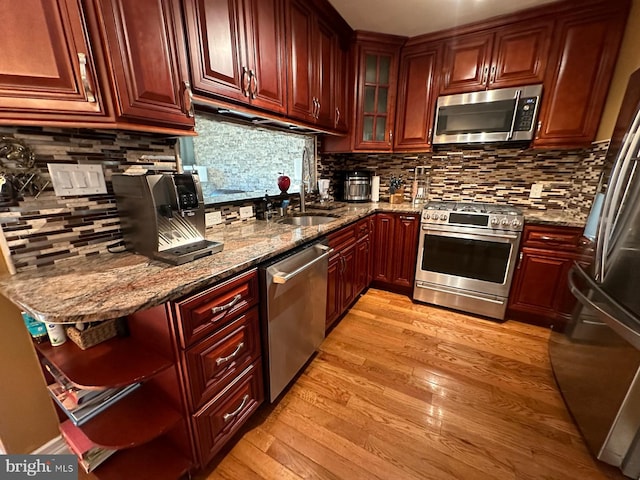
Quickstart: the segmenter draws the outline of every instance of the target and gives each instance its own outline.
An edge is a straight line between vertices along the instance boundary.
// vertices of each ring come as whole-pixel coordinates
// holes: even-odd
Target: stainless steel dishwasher
[[[267,367],[270,403],[275,400],[322,343],[325,333],[328,258],[332,250],[321,241],[303,248],[284,258],[260,268],[263,292],[266,303],[263,323],[266,327],[265,343],[267,356]]]

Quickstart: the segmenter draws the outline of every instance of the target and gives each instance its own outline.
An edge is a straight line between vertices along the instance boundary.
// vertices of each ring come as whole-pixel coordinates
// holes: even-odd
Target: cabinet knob
[[[244,66],[242,67],[241,82],[241,88],[242,92],[245,97],[249,97],[250,93],[249,94],[250,83],[249,70]]]
[[[338,125],[340,120],[340,111],[338,107],[336,107],[335,112],[335,127],[337,128]]]
[[[488,66],[484,68],[484,70],[481,84],[486,84],[487,82],[489,70],[489,68]]]
[[[258,88],[258,81],[257,76],[254,70],[250,70],[249,73],[249,81],[250,97],[251,99],[255,99],[257,98]]]
[[[87,100],[90,103],[96,103],[96,98],[94,93],[89,82],[87,71],[87,59],[86,54],[82,53],[78,53],[81,79]]]
[[[392,144],[393,142],[393,131],[391,130],[389,130],[389,143]]]
[[[184,80],[183,84],[184,90],[183,94],[184,96],[183,101],[184,107],[184,112],[188,118],[193,118],[195,114],[194,112],[193,95],[190,85],[190,82]]]
[[[489,83],[494,83],[495,81],[497,68],[494,64],[491,68],[491,73]]]
[[[539,121],[537,127],[536,134],[535,138],[538,139],[540,138],[540,134],[542,127],[542,121]]]

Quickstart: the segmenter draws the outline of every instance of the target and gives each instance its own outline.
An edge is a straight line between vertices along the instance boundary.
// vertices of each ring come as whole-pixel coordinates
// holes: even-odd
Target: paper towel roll
[[[380,177],[378,176],[373,176],[372,178],[371,193],[371,201],[374,202],[378,202],[379,200],[380,186]]]

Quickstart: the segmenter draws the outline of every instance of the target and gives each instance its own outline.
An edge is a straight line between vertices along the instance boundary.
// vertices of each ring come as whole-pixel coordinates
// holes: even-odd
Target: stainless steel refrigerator
[[[588,271],[576,263],[569,273],[569,285],[578,302],[570,323],[565,333],[552,332],[549,345],[550,358],[556,380],[566,403],[589,448],[598,459],[620,468],[625,475],[636,479],[640,477],[640,164],[640,69],[631,76],[606,158],[602,191],[602,202],[593,202],[601,208],[597,220],[594,262]]]

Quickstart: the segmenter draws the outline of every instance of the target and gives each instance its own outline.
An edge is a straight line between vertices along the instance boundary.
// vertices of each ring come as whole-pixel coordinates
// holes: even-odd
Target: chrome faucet
[[[306,188],[305,181],[302,181],[300,187],[300,212],[305,213],[306,211],[305,197],[306,193]]]

